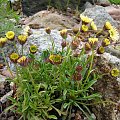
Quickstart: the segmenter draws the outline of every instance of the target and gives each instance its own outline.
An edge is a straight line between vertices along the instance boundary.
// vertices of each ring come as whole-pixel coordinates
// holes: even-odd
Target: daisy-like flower
[[[22,45],[24,45],[25,44],[27,40],[27,36],[25,35],[19,35],[18,38],[19,43]]]
[[[105,47],[109,45],[110,45],[110,40],[106,38],[102,41],[102,46]]]
[[[91,22],[93,19],[90,18],[81,14],[80,17],[83,23],[87,23],[86,24]]]
[[[3,48],[6,42],[7,42],[7,38],[0,38],[0,48]]]
[[[24,56],[20,57],[17,61],[17,63],[21,65],[22,66],[27,66],[28,62],[28,58],[27,60],[26,56]]]
[[[100,46],[97,50],[98,55],[99,54],[103,54],[105,52],[105,48],[102,46]]]
[[[31,45],[29,49],[31,51],[29,52],[33,54],[36,53],[38,49],[36,45]]]
[[[12,41],[13,41],[15,37],[15,33],[12,31],[8,31],[6,34],[6,38]]]
[[[47,34],[50,34],[51,32],[51,30],[48,26],[45,30]]]
[[[96,24],[92,21],[90,25],[92,30],[97,30],[97,28]]]
[[[117,41],[119,40],[119,34],[116,28],[114,27],[112,27],[109,31],[110,39],[111,37],[112,41],[116,42]]]
[[[64,29],[60,31],[60,34],[64,40],[65,39],[67,38],[67,29]]]
[[[115,77],[119,76],[120,72],[119,69],[115,68],[110,71],[112,72],[110,72],[113,77]]]
[[[82,25],[81,30],[84,32],[88,31],[88,26],[86,25]]]
[[[89,43],[92,45],[93,45],[98,42],[98,38],[88,38]]]
[[[9,57],[12,62],[17,63],[18,58],[19,60],[19,55],[16,53],[12,53],[12,55],[11,53]]]
[[[105,21],[104,27],[107,31],[108,30],[112,29],[112,26],[110,22],[108,20],[106,23]]]
[[[62,61],[62,56],[61,56],[57,54],[53,54],[49,56],[49,59],[50,63],[55,64],[60,64]]]

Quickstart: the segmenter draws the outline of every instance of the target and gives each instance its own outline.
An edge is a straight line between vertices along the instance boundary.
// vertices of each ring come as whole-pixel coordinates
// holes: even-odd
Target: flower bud
[[[60,31],[60,34],[64,40],[65,39],[67,38],[67,29],[64,29]]]
[[[88,42],[86,43],[85,44],[85,50],[87,51],[91,50],[91,46]]]
[[[7,38],[0,38],[0,48],[3,48],[6,42],[7,42]]]
[[[110,40],[106,38],[102,41],[102,46],[105,47],[109,45],[110,45]]]
[[[48,26],[45,30],[47,34],[50,34],[51,32],[51,30]]]

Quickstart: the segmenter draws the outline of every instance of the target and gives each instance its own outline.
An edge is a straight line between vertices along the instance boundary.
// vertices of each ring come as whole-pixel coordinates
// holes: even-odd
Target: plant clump
[[[81,22],[77,28],[74,28],[71,34],[73,38],[72,42],[67,42],[68,32],[66,29],[60,31],[60,34],[63,39],[61,45],[61,50],[56,50],[55,47],[54,40],[52,40],[52,44],[53,50],[44,50],[38,58],[37,54],[38,50],[36,45],[30,45],[29,50],[28,56],[24,54],[23,48],[28,39],[27,40],[28,36],[22,35],[15,37],[14,32],[11,31],[6,33],[6,38],[0,38],[0,47],[3,51],[4,44],[7,42],[6,39],[12,40],[17,38],[18,41],[22,47],[21,53],[17,52],[11,53],[9,56],[10,60],[15,63],[16,73],[16,77],[10,80],[16,85],[16,91],[13,96],[8,98],[12,101],[12,106],[11,106],[5,110],[10,109],[19,114],[20,114],[22,119],[27,120],[33,119],[48,120],[57,119],[61,117],[64,120],[72,120],[72,110],[74,107],[76,111],[79,110],[89,119],[92,118],[89,108],[90,105],[100,103],[102,100],[102,96],[100,93],[96,93],[93,89],[93,86],[101,76],[97,71],[96,67],[94,64],[94,58],[99,55],[104,54],[105,48],[111,44],[115,44],[119,39],[119,35],[115,27],[112,26],[109,22],[105,22],[102,30],[97,29],[95,24],[92,19],[82,15],[80,15]],[[115,77],[119,76],[119,70],[116,68],[111,68],[111,72],[107,73]],[[45,28],[45,32],[51,36],[51,32],[52,32],[50,28]],[[6,65],[8,65],[7,62],[6,60]],[[6,59],[6,57],[3,58]]]

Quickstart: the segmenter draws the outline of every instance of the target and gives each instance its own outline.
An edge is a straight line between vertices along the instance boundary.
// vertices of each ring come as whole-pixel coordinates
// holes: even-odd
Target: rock
[[[4,84],[6,77],[2,75],[0,75],[0,89],[4,88]]]
[[[29,46],[32,44],[36,45],[37,47],[38,45],[38,53],[37,51],[38,56],[40,55],[42,51],[50,49],[52,49],[52,41],[54,41],[55,45],[55,49],[60,50],[61,50],[62,46],[61,48],[62,36],[61,38],[60,34],[58,30],[51,30],[51,36],[46,33],[45,30],[46,29],[38,29],[36,30],[32,29],[33,34],[30,36],[29,37],[26,43],[25,42],[24,53],[25,54],[27,55],[29,52]],[[68,35],[67,41],[71,41],[72,38]],[[17,47],[18,45],[18,50],[21,50],[21,45],[18,44]]]
[[[100,6],[96,6],[92,8],[87,8],[82,14],[94,19],[94,21],[99,28],[103,27],[103,26],[106,21],[110,21],[110,22],[113,26],[117,26],[117,24],[113,19],[107,12],[104,7]]]
[[[52,13],[48,11],[41,11],[32,16],[28,18],[24,21],[24,24],[32,26],[33,24],[33,26],[37,24],[39,25],[39,28],[43,28],[50,27],[52,29],[58,29],[58,30],[66,28],[71,28],[76,25],[76,22],[73,18],[64,16],[62,15],[57,14],[59,13]]]
[[[23,13],[27,15],[28,16],[30,16],[42,10],[46,10],[48,5],[58,9],[61,10],[66,10],[68,6],[69,7],[73,9],[77,9],[75,8],[78,7],[80,11],[80,9],[86,2],[89,2],[93,4],[94,0],[80,0],[80,3],[79,0],[69,0],[69,3],[68,0],[57,0],[59,1],[53,0],[33,0],[35,1],[31,0],[22,0],[22,7]]]

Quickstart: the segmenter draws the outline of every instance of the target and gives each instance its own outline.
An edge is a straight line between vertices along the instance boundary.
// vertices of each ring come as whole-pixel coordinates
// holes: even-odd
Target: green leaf
[[[66,113],[61,111],[52,105],[51,106],[52,108],[56,110],[60,117],[63,113],[63,115],[66,115]]]
[[[87,83],[87,84],[84,88],[85,91],[95,84],[97,81],[96,80],[92,80],[88,82]]]
[[[63,100],[66,100],[67,89],[66,91],[66,88],[63,92]]]
[[[57,120],[57,117],[54,115],[48,115],[49,120],[50,119],[54,119]]]

